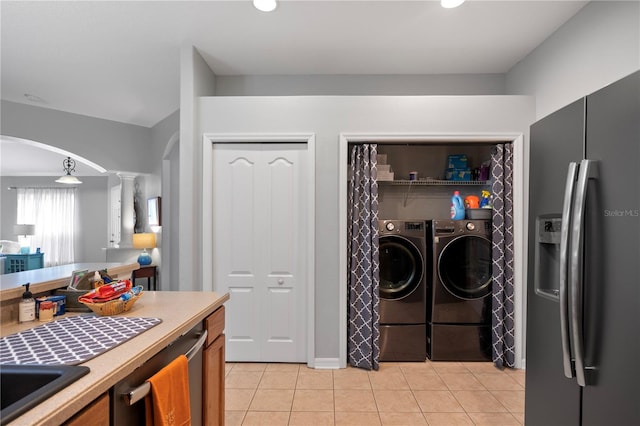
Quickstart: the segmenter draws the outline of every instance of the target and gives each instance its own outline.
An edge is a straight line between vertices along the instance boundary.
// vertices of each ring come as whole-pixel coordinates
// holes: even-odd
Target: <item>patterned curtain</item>
[[[348,224],[348,346],[348,361],[350,365],[369,370],[378,370],[379,348],[379,292],[378,231],[377,227],[378,213],[378,185],[376,179],[376,164],[377,144],[362,144],[353,146],[351,156],[351,177],[349,185]]]
[[[514,306],[514,268],[513,209],[513,144],[499,144],[492,149],[491,164],[493,207],[492,218],[493,222],[492,245],[493,272],[492,327],[492,358],[495,365],[501,368],[504,366],[515,367]]]

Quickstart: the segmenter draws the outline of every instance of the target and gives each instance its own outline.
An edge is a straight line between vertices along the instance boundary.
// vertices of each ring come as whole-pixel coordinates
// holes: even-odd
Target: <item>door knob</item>
[[[277,282],[279,285],[283,285],[284,283],[284,279],[281,278],[277,280]]]

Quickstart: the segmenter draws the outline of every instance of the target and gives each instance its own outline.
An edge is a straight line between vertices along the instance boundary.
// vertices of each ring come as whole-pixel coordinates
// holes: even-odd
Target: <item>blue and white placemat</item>
[[[4,337],[0,339],[0,364],[41,364],[58,365],[62,364],[71,365],[79,364],[113,348],[162,322],[160,318],[145,318],[83,315],[79,316],[68,317],[41,325],[34,328]]]

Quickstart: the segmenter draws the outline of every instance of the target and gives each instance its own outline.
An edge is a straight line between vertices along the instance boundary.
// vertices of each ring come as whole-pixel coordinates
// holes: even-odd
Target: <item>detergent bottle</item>
[[[489,191],[483,190],[482,189],[481,196],[480,208],[492,208],[490,200],[491,195]]]
[[[451,199],[451,219],[456,220],[461,220],[465,218],[465,210],[463,202],[461,197],[459,191],[455,191]]]
[[[471,209],[479,208],[479,197],[475,195],[470,195],[466,197],[465,196],[464,202],[465,208],[473,208]]]

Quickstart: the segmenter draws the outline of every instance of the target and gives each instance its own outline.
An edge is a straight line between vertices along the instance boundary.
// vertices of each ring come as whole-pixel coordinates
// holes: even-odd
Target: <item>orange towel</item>
[[[146,418],[146,426],[189,426],[191,422],[190,411],[190,403],[188,369],[188,361],[185,355],[181,355],[150,378],[147,380],[151,385],[151,393],[145,398]]]

